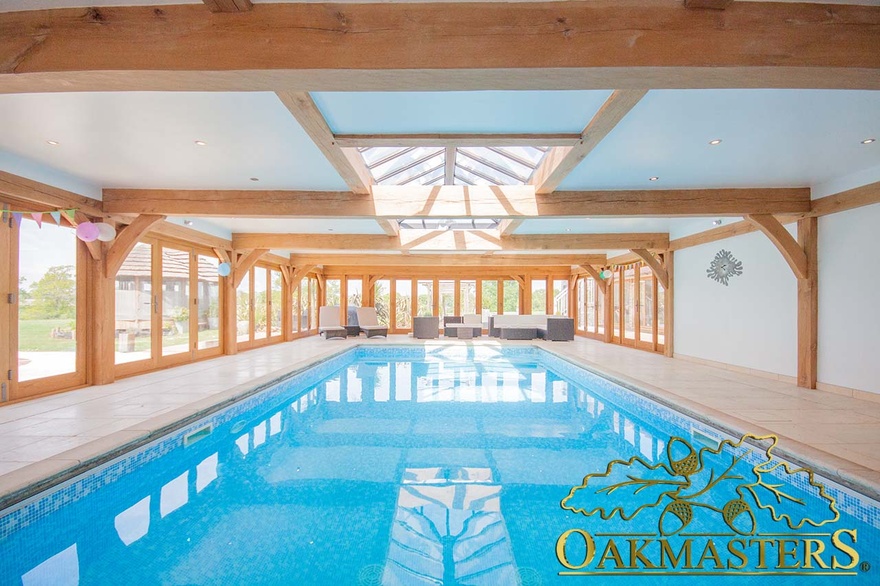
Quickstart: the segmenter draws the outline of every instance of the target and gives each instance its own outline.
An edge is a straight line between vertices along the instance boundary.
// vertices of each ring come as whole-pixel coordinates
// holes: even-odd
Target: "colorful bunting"
[[[40,229],[42,225],[43,214],[39,212],[35,212],[30,214],[32,218],[37,224]]]
[[[16,225],[20,227],[23,218],[23,214],[20,212],[12,212],[12,216],[16,224]]]
[[[74,209],[68,209],[63,211],[65,212],[65,213],[71,222],[72,223],[74,223],[76,210]]]
[[[51,211],[53,212],[49,212],[49,214],[55,222],[56,224],[60,226],[61,222],[61,212],[59,211]]]

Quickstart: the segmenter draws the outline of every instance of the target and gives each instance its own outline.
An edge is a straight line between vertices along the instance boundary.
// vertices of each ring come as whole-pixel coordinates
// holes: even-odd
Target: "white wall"
[[[797,370],[796,342],[797,338],[797,288],[795,276],[775,246],[760,231],[678,251],[675,255],[675,316],[675,353],[793,377]],[[743,263],[743,274],[730,279],[729,285],[725,286],[709,278],[706,272],[716,253],[722,249],[730,251],[734,257]],[[786,227],[794,234],[796,224]]]
[[[819,218],[819,295],[818,381],[826,383],[880,394],[880,260],[877,255],[880,242],[880,204],[868,206]]]

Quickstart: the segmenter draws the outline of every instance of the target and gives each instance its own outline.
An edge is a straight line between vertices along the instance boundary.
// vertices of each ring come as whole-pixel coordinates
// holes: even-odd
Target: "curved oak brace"
[[[292,291],[299,287],[300,284],[303,277],[316,268],[316,265],[303,265],[298,268],[294,270],[291,277]]]
[[[233,284],[236,289],[239,286],[244,277],[254,265],[269,249],[256,248],[239,257],[234,268],[233,279]]]
[[[606,280],[602,279],[599,272],[596,268],[589,264],[583,264],[578,266],[583,269],[597,282],[599,289],[604,296],[607,286]]]
[[[756,214],[754,215],[746,215],[745,218],[752,223],[771,240],[783,256],[791,268],[797,279],[808,279],[808,270],[807,257],[805,252],[794,238],[775,217],[769,214]]]
[[[655,257],[651,253],[645,249],[632,249],[631,252],[639,257],[652,271],[656,277],[659,283],[663,286],[664,290],[669,290],[669,275],[665,266]]]
[[[105,257],[105,276],[110,279],[115,277],[128,255],[135,246],[140,238],[156,224],[164,220],[165,215],[141,214],[134,219],[129,225],[120,230],[115,240],[111,242]]]

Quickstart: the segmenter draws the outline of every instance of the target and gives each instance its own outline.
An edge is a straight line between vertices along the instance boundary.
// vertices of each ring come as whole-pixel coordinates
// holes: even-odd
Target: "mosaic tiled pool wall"
[[[7,509],[0,517],[0,538],[4,538],[17,529],[25,526],[117,480],[183,445],[184,438],[208,425],[216,428],[230,422],[246,412],[286,396],[292,399],[309,393],[315,385],[356,359],[429,361],[438,360],[488,362],[494,359],[511,359],[538,362],[572,384],[599,393],[610,402],[649,416],[655,422],[721,439],[731,437],[722,431],[653,401],[566,359],[538,347],[427,346],[404,346],[358,347],[347,350],[294,374],[280,382],[269,383],[265,389],[215,413],[188,425],[61,485]],[[839,510],[874,526],[880,525],[880,508],[876,502],[817,476],[826,486],[827,492],[836,499]],[[806,481],[798,476],[785,478],[788,482],[805,489]],[[752,458],[756,464],[759,460],[756,453]]]

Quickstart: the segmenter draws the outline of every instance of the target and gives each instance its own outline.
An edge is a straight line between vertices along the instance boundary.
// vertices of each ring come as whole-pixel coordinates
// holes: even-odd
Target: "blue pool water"
[[[711,579],[725,582],[798,583],[807,578],[795,572],[834,574],[808,578],[812,582],[875,583],[880,567],[880,514],[877,503],[816,477],[812,486],[807,473],[762,465],[766,439],[751,447],[717,443],[728,436],[537,348],[439,347],[371,347],[348,351],[115,461],[0,513],[0,583],[5,584],[345,585],[512,584],[576,584],[588,578],[581,573],[621,573],[614,582],[700,582],[674,575],[688,564],[691,572],[727,572]],[[753,504],[753,492],[783,495],[772,510]],[[661,538],[682,560],[664,573]],[[584,568],[588,540],[573,529],[588,533],[597,550]],[[567,533],[563,555],[569,567],[558,560],[557,541]],[[781,514],[795,521],[813,520],[793,530]],[[581,514],[597,507],[618,515]],[[856,564],[846,545],[861,556]],[[752,482],[758,465],[761,483]]]

